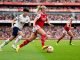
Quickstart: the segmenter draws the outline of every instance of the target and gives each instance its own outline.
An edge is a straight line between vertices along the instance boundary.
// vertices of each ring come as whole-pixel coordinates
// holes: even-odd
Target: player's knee
[[[22,34],[22,37],[26,36],[24,35],[26,34]]]
[[[21,33],[18,34],[23,37],[25,36],[25,34],[21,32]]]
[[[72,34],[71,38],[75,37],[73,36]]]
[[[26,46],[27,43],[31,42],[31,41],[27,39],[28,40],[26,40],[23,42]]]
[[[31,42],[32,40],[33,39],[29,39],[28,37],[27,41]]]
[[[69,34],[71,35],[69,36],[73,38],[75,36],[73,34]]]

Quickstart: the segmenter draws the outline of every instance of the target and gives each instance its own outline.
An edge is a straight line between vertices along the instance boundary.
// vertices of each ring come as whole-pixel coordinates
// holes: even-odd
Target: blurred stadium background
[[[23,8],[25,7],[29,8],[31,12],[30,13],[31,22],[33,23],[33,21],[36,15],[35,10],[36,12],[36,7],[39,5],[45,5],[48,9],[47,8],[47,13],[50,19],[50,23],[54,24],[55,27],[54,28],[49,26],[46,23],[44,29],[47,33],[47,34],[49,37],[49,38],[46,42],[47,45],[50,45],[54,47],[54,52],[52,53],[45,53],[41,48],[40,40],[36,40],[32,42],[28,45],[19,51],[19,53],[16,53],[15,50],[12,49],[11,46],[13,42],[12,42],[8,45],[7,45],[5,49],[4,47],[2,52],[0,52],[0,60],[80,60],[80,39],[79,41],[80,37],[80,0],[0,0],[0,45],[2,41],[10,37],[11,35],[12,30],[11,28],[12,24],[11,23],[14,18],[15,17],[22,13]],[[71,31],[73,31],[75,35],[73,43],[75,45],[69,45],[69,41],[68,41],[69,36],[67,34],[65,37],[63,40],[64,41],[61,41],[59,45],[56,45],[56,39],[61,36],[63,30],[63,26],[64,26],[67,20],[67,17],[72,15],[74,18],[73,25],[71,26],[76,27]],[[24,38],[22,39],[25,39],[25,37],[29,37],[31,33],[32,29],[32,26],[28,26],[28,24],[26,23],[23,29],[23,31],[25,34]],[[19,44],[23,42],[21,40]],[[66,39],[68,40],[65,40]]]
[[[58,38],[61,34],[63,30],[63,27],[67,20],[67,17],[71,15],[75,18],[73,22],[73,26],[76,28],[72,31],[75,33],[75,38],[73,39],[79,39],[80,33],[80,24],[79,26],[80,22],[80,0],[0,0],[0,39],[2,40],[7,38],[11,36],[11,22],[14,18],[15,17],[20,14],[21,14],[24,7],[25,7],[29,8],[31,12],[30,13],[31,22],[33,22],[33,18],[34,19],[36,15],[35,10],[36,12],[36,7],[39,5],[44,5],[48,8],[47,11],[49,18],[51,19],[50,22],[56,26],[53,28],[49,27],[46,23],[44,28],[51,40],[53,37],[54,39]],[[25,34],[25,35],[23,39],[25,39],[26,35],[29,36],[31,34],[32,26],[30,28],[26,22],[26,24],[23,30]],[[69,38],[68,35],[63,39],[67,39]]]

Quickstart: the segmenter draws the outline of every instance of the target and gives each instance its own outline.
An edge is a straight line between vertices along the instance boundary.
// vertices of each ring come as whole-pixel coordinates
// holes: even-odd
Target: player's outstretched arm
[[[51,24],[49,20],[50,20],[48,17],[46,22],[52,27],[53,27],[55,26]]]

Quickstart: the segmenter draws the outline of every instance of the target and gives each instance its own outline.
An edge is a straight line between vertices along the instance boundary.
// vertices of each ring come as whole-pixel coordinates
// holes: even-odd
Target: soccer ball
[[[54,51],[54,48],[52,46],[48,46],[46,50],[49,54],[50,53]]]

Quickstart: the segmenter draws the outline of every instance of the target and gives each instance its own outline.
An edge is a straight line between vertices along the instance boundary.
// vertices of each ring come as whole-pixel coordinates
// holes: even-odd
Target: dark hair
[[[23,12],[30,12],[28,8],[23,8]]]

